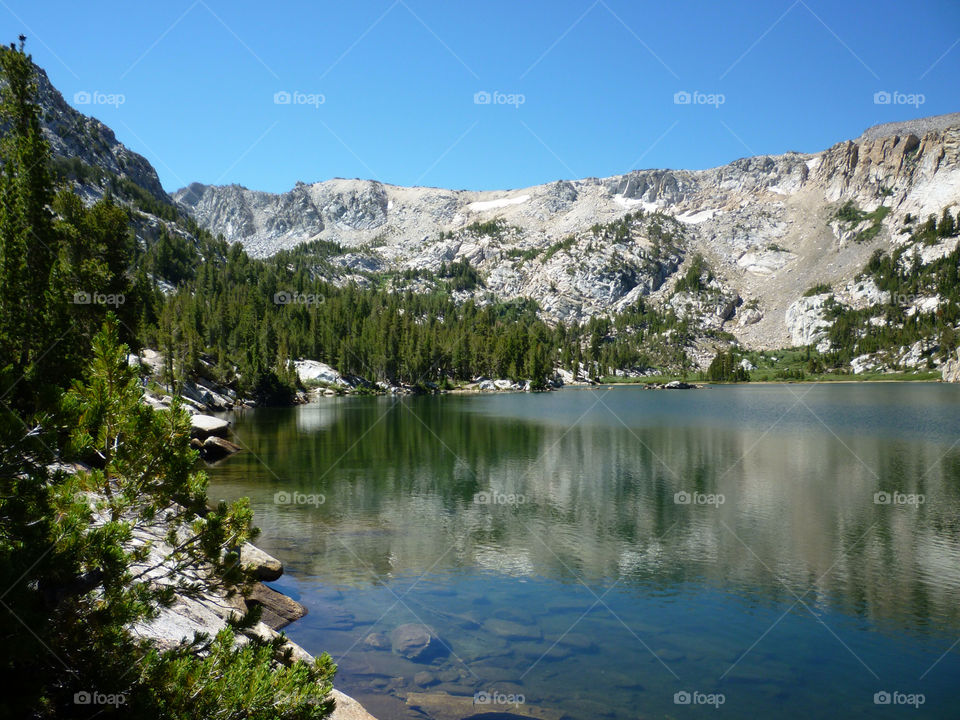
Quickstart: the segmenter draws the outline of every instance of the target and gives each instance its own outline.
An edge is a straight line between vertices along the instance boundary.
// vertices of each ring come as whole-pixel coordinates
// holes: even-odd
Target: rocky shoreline
[[[226,627],[230,616],[242,614],[255,606],[261,607],[261,620],[257,625],[239,635],[237,641],[243,643],[253,636],[269,640],[278,636],[280,630],[308,613],[307,608],[291,598],[267,586],[264,582],[278,579],[284,571],[280,561],[250,543],[246,543],[241,550],[241,561],[259,580],[247,595],[230,597],[218,592],[210,591],[198,598],[179,596],[170,607],[160,609],[159,615],[153,620],[136,624],[131,631],[137,636],[149,640],[160,649],[169,649],[184,641],[192,640],[196,633],[204,633],[212,637]],[[149,543],[150,551],[143,563],[143,567],[161,564],[171,549],[158,525],[156,533],[150,529],[143,530],[134,539],[135,545]],[[334,720],[376,720],[358,701],[335,689],[331,693],[336,702],[334,711],[330,717]],[[291,659],[313,663],[313,656],[287,638],[284,643],[291,651]],[[206,568],[194,567],[183,571],[191,580],[202,579],[208,572]]]
[[[378,394],[407,395],[428,393],[437,394],[456,394],[536,392],[529,380],[516,381],[504,378],[475,377],[471,381],[452,387],[443,387],[431,382],[425,383],[421,386],[393,385],[386,383],[375,383],[358,376],[343,375],[327,364],[312,360],[299,360],[293,363],[300,379],[308,389],[307,401],[321,397],[331,397],[353,394]],[[685,389],[698,388],[703,386],[678,380],[663,382],[651,380],[645,383],[644,378],[655,377],[638,371],[619,371],[616,380],[608,382],[590,379],[581,373],[577,374],[558,368],[542,389],[546,391],[557,390],[566,387],[586,387],[616,384],[645,384],[648,389]]]
[[[250,543],[245,543],[241,550],[241,563],[254,574],[258,581],[247,595],[230,597],[211,590],[197,598],[180,595],[170,607],[161,608],[156,619],[136,624],[131,630],[135,635],[147,639],[160,649],[170,649],[200,633],[213,636],[226,627],[231,616],[243,614],[256,605],[261,609],[261,622],[237,637],[237,642],[244,643],[253,635],[268,640],[278,636],[280,630],[309,613],[305,606],[264,584],[281,578],[283,571],[282,562]],[[177,398],[191,419],[191,444],[205,462],[216,462],[243,449],[229,439],[231,422],[227,419],[206,414],[246,408],[255,405],[240,400],[234,391],[202,378],[184,383]],[[146,350],[140,354],[128,356],[128,364],[149,369],[144,381],[143,403],[159,411],[168,411],[174,403],[174,395],[156,393],[149,385],[149,377],[157,373],[162,357],[154,351]],[[162,567],[164,559],[172,550],[159,523],[155,528],[142,529],[134,538],[134,545],[149,545],[149,554],[142,563],[143,568]],[[334,720],[376,720],[359,702],[334,688],[331,693],[336,706],[330,717]],[[291,659],[313,663],[314,657],[295,642],[285,638],[285,644],[291,651]],[[192,580],[202,579],[210,571],[206,568],[192,567],[181,571]]]

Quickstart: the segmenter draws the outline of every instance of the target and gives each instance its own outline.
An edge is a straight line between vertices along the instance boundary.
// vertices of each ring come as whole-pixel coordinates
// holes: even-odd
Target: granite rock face
[[[344,255],[334,259],[334,282],[364,281],[358,271],[439,270],[443,264],[465,259],[480,270],[485,285],[472,293],[491,292],[500,299],[535,298],[546,317],[575,322],[620,310],[644,296],[657,303],[669,299],[674,283],[696,253],[704,255],[714,271],[720,296],[753,301],[717,321],[711,312],[702,313],[702,321],[732,333],[747,347],[780,347],[812,334],[795,328],[804,309],[792,307],[808,288],[825,281],[837,288],[853,281],[874,250],[895,248],[905,216],[922,217],[960,203],[960,113],[877,126],[818,153],[795,153],[745,158],[708,170],[642,170],[603,179],[564,180],[523,189],[481,192],[393,186],[372,181],[339,179],[298,186],[283,194],[262,193],[235,186],[192,185],[173,193],[174,200],[202,226],[244,245],[252,255],[263,256],[318,238],[343,245]],[[834,220],[837,209],[848,201],[867,213],[883,204],[891,210],[869,242],[857,240],[867,225],[846,227]],[[625,237],[601,236],[595,228],[641,209],[646,215]],[[657,246],[658,227],[669,230],[677,241],[666,248]]]
[[[80,110],[91,110],[104,105],[120,106],[127,101],[123,94],[89,89],[76,92],[69,103],[52,84],[44,70],[35,66],[35,79],[37,87],[37,103],[41,109],[40,118],[42,131],[56,160],[72,159],[92,170],[73,178],[75,187],[84,199],[95,199],[102,196],[112,179],[129,181],[148,193],[156,202],[173,207],[173,202],[162,186],[155,170],[147,159],[131,150],[118,141],[112,129],[96,118],[84,114]]]
[[[955,383],[960,381],[960,350],[958,350],[955,358],[948,361],[942,366],[942,381]]]
[[[785,321],[790,332],[793,346],[801,346],[815,344],[823,339],[830,325],[825,316],[826,305],[832,295],[827,293],[802,298],[791,304],[786,313]]]

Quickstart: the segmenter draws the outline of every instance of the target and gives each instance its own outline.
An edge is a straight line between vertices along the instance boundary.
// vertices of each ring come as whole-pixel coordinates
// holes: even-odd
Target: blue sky
[[[152,161],[166,190],[192,182],[235,183],[272,192],[332,177],[374,178],[394,184],[476,189],[521,187],[563,178],[601,177],[649,167],[704,168],[754,154],[820,150],[878,123],[960,110],[960,1],[931,0],[908,4],[891,0],[757,0],[753,2],[586,0],[452,2],[435,0],[277,3],[174,0],[162,3],[0,1],[0,23],[8,43],[23,31],[33,56],[72,105],[112,126],[120,140]]]

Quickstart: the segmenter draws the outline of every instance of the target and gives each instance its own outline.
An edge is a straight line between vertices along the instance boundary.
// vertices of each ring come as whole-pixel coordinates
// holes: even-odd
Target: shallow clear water
[[[250,496],[262,534],[259,545],[283,560],[288,573],[274,585],[307,605],[311,613],[286,631],[311,652],[329,651],[340,667],[336,683],[381,718],[463,717],[492,713],[576,718],[709,717],[956,717],[960,712],[960,461],[960,387],[930,384],[723,386],[687,392],[604,387],[544,394],[330,399],[293,409],[261,409],[235,417],[237,436],[249,450],[211,469],[211,497]],[[423,623],[440,639],[442,653],[427,664],[364,644],[370,633],[386,633],[405,623]],[[878,692],[892,693],[890,706],[874,703]],[[502,702],[484,705],[484,691]]]

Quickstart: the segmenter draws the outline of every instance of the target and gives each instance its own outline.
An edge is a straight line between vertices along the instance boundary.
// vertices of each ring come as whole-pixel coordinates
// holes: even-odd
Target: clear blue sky
[[[152,161],[165,188],[171,191],[189,182],[236,183],[270,192],[333,177],[375,178],[388,183],[478,189],[520,187],[564,178],[611,175],[648,167],[704,168],[754,154],[820,150],[881,122],[960,110],[960,1],[930,0],[907,4],[890,0],[756,0],[752,2],[585,0],[451,2],[447,0],[380,0],[368,2],[224,2],[220,0],[171,0],[163,3],[0,0],[0,22],[7,43],[23,31],[34,58],[73,105],[76,93],[88,92],[96,103],[76,106],[111,126],[123,142]],[[723,100],[722,104],[674,103],[674,94],[699,91],[696,101]],[[903,93],[887,105],[873,102],[877,91]],[[490,104],[475,104],[474,94],[501,92]],[[277,92],[292,93],[289,105],[273,102]],[[124,103],[110,106],[107,95],[123,95]]]

